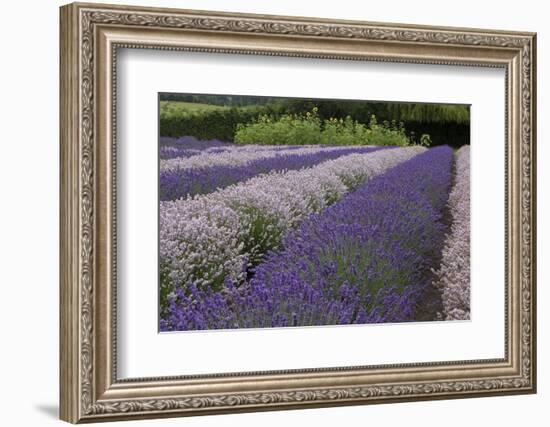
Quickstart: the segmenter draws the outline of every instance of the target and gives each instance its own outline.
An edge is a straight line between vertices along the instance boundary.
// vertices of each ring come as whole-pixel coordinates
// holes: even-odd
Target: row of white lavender
[[[198,155],[187,157],[178,157],[170,159],[160,159],[160,171],[169,171],[222,166],[233,166],[244,165],[254,161],[278,156],[291,154],[295,155],[310,154],[326,151],[341,150],[348,148],[351,150],[358,148],[355,146],[331,146],[309,145],[298,147],[292,146],[285,148],[281,148],[281,146],[269,146],[248,145],[244,146],[239,146],[219,152],[212,152],[206,151]]]
[[[367,180],[426,150],[422,147],[401,147],[364,154],[353,154],[330,160],[313,167],[296,171],[276,172],[256,177],[209,194],[170,201],[160,202],[160,238],[161,294],[166,295],[178,286],[185,286],[193,282],[197,287],[209,287],[220,290],[227,278],[238,282],[244,280],[250,267],[257,264],[266,251],[277,248],[283,236],[310,215],[319,212],[329,205],[339,200],[348,192]]]
[[[456,154],[456,176],[454,186],[450,194],[448,203],[452,217],[451,231],[446,238],[442,252],[442,259],[440,268],[437,272],[438,279],[435,284],[442,291],[443,313],[445,320],[468,320],[470,316],[470,146],[463,146]]]

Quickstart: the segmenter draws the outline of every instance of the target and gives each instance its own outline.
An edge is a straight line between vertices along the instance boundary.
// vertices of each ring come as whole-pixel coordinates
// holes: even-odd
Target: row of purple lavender
[[[278,150],[273,153],[264,152],[263,156],[240,165],[228,164],[215,165],[218,167],[204,167],[161,169],[159,186],[160,200],[172,200],[193,195],[209,193],[236,183],[241,182],[256,176],[274,171],[297,170],[313,166],[328,160],[335,159],[344,155],[359,153],[369,153],[386,147],[366,147],[334,149],[330,148],[310,150],[304,153],[304,149],[296,150]]]
[[[349,168],[357,167],[358,158],[379,158],[368,164],[379,172],[360,179],[341,171],[340,180],[352,192],[339,201],[344,194],[319,208],[304,212],[297,225],[290,226],[281,234],[282,242],[279,249],[270,251],[260,264],[248,271],[249,280],[241,281],[244,276],[223,275],[222,287],[204,286],[205,282],[176,279],[176,285],[167,297],[168,306],[162,311],[161,331],[206,329],[294,326],[410,321],[430,282],[430,271],[443,243],[444,231],[441,218],[449,195],[453,154],[449,147],[438,147],[428,151],[397,149],[368,154],[347,156]],[[400,156],[400,160],[390,164],[388,158]],[[241,254],[246,244],[244,239],[239,246]],[[382,161],[386,161],[385,167],[373,167]],[[170,211],[173,215],[177,205],[170,205]],[[238,245],[240,236],[233,236]],[[178,243],[173,243],[170,249],[175,249]],[[182,242],[178,237],[172,242]],[[250,226],[244,228],[250,233]]]

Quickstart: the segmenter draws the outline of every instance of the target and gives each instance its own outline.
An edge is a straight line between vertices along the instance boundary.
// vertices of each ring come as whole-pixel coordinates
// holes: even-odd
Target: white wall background
[[[62,3],[56,0],[29,1],[4,4],[2,12],[1,37],[2,64],[0,68],[0,141],[1,145],[0,166],[0,323],[1,327],[0,378],[1,424],[9,426],[44,426],[62,424],[57,419],[58,383],[58,140],[58,8]],[[544,259],[550,251],[550,242],[542,237],[549,235],[550,195],[546,190],[549,179],[550,150],[545,144],[550,129],[542,119],[550,114],[547,77],[550,73],[550,35],[543,3],[533,0],[484,2],[468,0],[458,2],[387,0],[379,2],[282,0],[267,2],[236,0],[165,0],[154,2],[150,0],[133,0],[132,4],[201,9],[441,25],[534,31],[538,32],[538,110],[539,206],[538,242],[539,260],[538,282],[539,319],[538,323],[539,389],[538,395],[482,398],[474,399],[230,415],[156,421],[127,422],[125,426],[172,425],[203,426],[226,425],[230,426],[333,425],[356,424],[427,426],[497,425],[502,426],[522,425],[537,426],[544,425],[550,403],[550,378],[547,367],[550,354],[550,341],[548,337],[550,293],[545,286],[549,279],[550,269]]]

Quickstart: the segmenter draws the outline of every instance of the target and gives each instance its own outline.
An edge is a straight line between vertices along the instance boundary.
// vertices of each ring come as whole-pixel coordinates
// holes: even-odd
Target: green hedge
[[[250,123],[254,121],[262,114],[277,114],[279,113],[268,107],[258,107],[232,108],[209,111],[203,111],[185,114],[161,114],[160,119],[160,135],[170,137],[180,137],[186,135],[191,135],[199,139],[218,139],[227,142],[232,142],[237,129],[237,125],[242,124]]]

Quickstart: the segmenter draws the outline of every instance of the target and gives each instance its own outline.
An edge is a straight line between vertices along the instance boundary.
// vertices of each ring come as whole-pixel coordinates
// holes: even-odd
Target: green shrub
[[[365,145],[369,144],[368,137],[369,129],[364,125],[353,120],[349,116],[344,119],[331,118],[323,122],[323,129],[321,141],[322,144],[333,145]]]
[[[403,146],[412,145],[412,142],[405,132],[402,122],[397,123],[396,121],[389,122],[387,121],[382,122],[382,124],[378,123],[376,118],[373,114],[370,118],[367,138],[370,145],[380,145]]]
[[[432,141],[430,135],[428,134],[423,134],[420,139],[419,145],[427,147],[429,147],[432,145]]]
[[[276,118],[269,115],[260,115],[255,122],[246,124],[238,124],[233,142],[240,144],[287,145],[304,145],[315,144],[338,145],[381,145],[404,146],[410,145],[414,142],[407,136],[402,123],[392,122],[378,123],[375,116],[371,116],[368,126],[354,120],[349,116],[344,119],[330,118],[326,120],[320,120],[315,106],[311,111],[304,114],[286,114]],[[424,134],[421,143],[426,141]]]
[[[287,114],[283,115],[278,118],[268,115],[260,115],[254,123],[237,125],[234,142],[238,144],[292,145],[302,145],[319,144],[321,137],[321,123],[315,109],[311,112],[307,112],[304,114]]]

